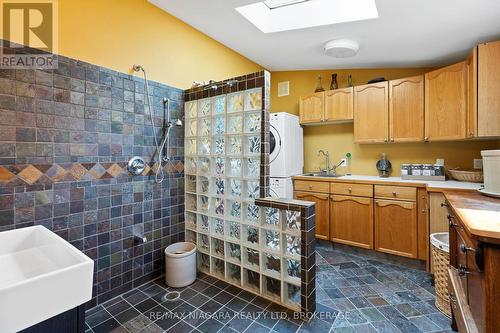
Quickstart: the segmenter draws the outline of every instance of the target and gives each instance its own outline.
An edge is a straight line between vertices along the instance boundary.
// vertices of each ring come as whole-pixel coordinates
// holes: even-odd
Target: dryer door
[[[270,163],[272,163],[278,156],[281,150],[282,146],[282,142],[279,133],[274,126],[270,125]]]

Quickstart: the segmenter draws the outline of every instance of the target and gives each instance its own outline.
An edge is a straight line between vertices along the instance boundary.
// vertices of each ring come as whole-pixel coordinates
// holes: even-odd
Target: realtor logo
[[[57,67],[57,59],[56,57],[58,40],[57,36],[57,0],[0,0],[0,16],[2,20],[1,27],[2,48],[0,52],[0,68],[7,68],[11,69],[20,68],[29,68],[52,69]]]

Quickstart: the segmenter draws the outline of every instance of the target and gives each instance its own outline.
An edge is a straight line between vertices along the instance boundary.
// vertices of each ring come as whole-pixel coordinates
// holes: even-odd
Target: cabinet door
[[[373,249],[373,199],[369,198],[365,198],[348,196],[332,195],[330,201],[330,210],[331,240],[335,242],[356,246],[368,249]]]
[[[443,194],[438,192],[434,192],[429,194],[429,211],[430,219],[429,232],[430,234],[440,232],[448,232],[449,226],[449,222],[447,217],[449,213],[446,205],[446,200]]]
[[[321,93],[316,93],[305,96],[300,96],[300,124],[314,123],[318,123],[324,121],[324,92],[319,92]]]
[[[326,91],[325,94],[325,115],[326,121],[344,121],[353,119],[353,87],[346,88]]]
[[[417,258],[417,210],[415,202],[409,202],[389,200],[375,200],[375,249],[379,251],[396,255],[412,258]]]
[[[354,89],[354,141],[357,143],[371,143],[388,142],[388,82],[381,82],[372,84],[357,86]]]
[[[329,204],[329,196],[326,194],[318,193],[294,192],[294,197],[299,200],[310,201],[315,203],[315,216],[316,238],[324,240],[329,240],[330,236],[330,231],[329,227],[330,223]]]
[[[465,61],[459,63],[443,68],[425,74],[425,128],[426,134],[425,139],[430,141],[466,139],[467,119],[467,68]]]
[[[500,41],[491,43],[481,44],[478,47],[478,110],[478,136],[485,137],[500,136]]]
[[[397,80],[389,81],[389,120],[390,142],[424,141],[424,75]]]

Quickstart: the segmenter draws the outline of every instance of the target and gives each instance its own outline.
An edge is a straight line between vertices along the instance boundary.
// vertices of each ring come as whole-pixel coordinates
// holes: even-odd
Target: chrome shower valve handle
[[[146,165],[146,164],[143,158],[138,156],[134,156],[129,160],[128,164],[128,168],[127,168],[130,173],[134,175],[140,175],[144,172]]]

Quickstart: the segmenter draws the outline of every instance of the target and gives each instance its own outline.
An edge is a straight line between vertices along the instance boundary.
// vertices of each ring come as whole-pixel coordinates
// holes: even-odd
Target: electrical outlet
[[[343,167],[347,167],[348,165],[348,160],[347,158],[343,158],[343,160],[342,158],[339,166]]]
[[[474,169],[483,169],[483,160],[481,159],[474,159],[473,162]]]
[[[436,159],[436,164],[442,166],[444,166],[445,161],[443,160],[445,159]]]

